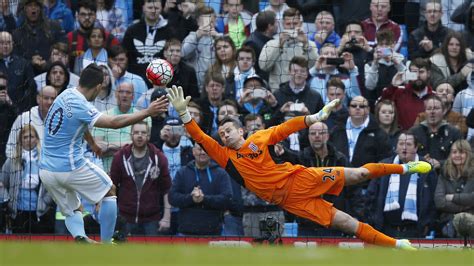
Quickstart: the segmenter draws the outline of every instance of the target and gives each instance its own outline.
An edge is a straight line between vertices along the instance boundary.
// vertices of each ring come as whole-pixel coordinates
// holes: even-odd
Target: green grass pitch
[[[112,246],[108,245],[93,245],[77,244],[70,242],[6,242],[0,242],[0,266],[21,265],[129,265],[137,266],[146,265],[252,265],[296,265],[300,266],[313,265],[335,266],[340,265],[425,265],[429,266],[440,265],[446,266],[459,265],[474,265],[474,253],[471,248],[467,250],[457,249],[424,249],[413,252],[382,248],[351,249],[347,248],[315,247],[300,248],[287,246],[279,247],[264,246],[252,247],[210,247],[206,245],[184,244],[140,244],[130,243]]]

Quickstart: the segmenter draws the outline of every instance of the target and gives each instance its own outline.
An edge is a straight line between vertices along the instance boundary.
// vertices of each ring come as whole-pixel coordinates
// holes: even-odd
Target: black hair
[[[227,123],[230,122],[238,129],[239,128],[243,128],[242,124],[239,119],[234,118],[229,116],[225,116],[219,123],[219,127],[222,126]]]
[[[98,85],[103,83],[104,77],[102,69],[101,69],[97,64],[93,63],[89,65],[82,71],[79,81],[79,86],[84,88],[91,89],[97,86]]]
[[[66,66],[60,61],[55,61],[57,62],[53,62],[50,64],[46,73],[46,85],[51,85],[51,81],[49,80],[49,76],[50,76],[52,71],[55,66],[57,66],[61,67],[65,74],[65,80],[63,85],[62,88],[59,89],[58,94],[58,95],[62,93],[65,89],[66,90],[69,84],[70,78],[70,73]]]

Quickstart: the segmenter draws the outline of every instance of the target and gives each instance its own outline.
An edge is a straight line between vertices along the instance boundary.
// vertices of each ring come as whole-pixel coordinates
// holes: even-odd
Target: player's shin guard
[[[86,235],[84,227],[84,222],[82,214],[82,212],[78,211],[74,211],[74,214],[71,216],[66,216],[65,220],[65,224],[68,230],[75,239],[78,236],[86,237]]]
[[[391,247],[395,247],[396,245],[396,239],[395,239],[384,234],[378,231],[371,226],[365,223],[359,222],[358,227],[356,234],[357,237],[367,243],[376,245],[380,246]]]
[[[99,213],[100,231],[101,241],[104,243],[110,243],[112,239],[113,234],[115,230],[116,221],[117,217],[117,197],[115,196],[104,197],[104,198],[101,202]]]
[[[404,173],[404,169],[403,165],[397,164],[374,163],[373,163],[369,163],[364,165],[361,167],[365,168],[369,170],[369,174],[368,178],[371,179],[377,178],[388,175],[395,174],[402,174]]]

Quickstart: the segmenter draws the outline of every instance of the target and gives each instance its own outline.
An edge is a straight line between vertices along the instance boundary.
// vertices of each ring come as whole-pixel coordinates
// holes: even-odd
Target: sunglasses
[[[350,107],[355,108],[359,108],[363,109],[368,107],[368,105],[362,105],[354,104],[350,104]]]
[[[7,90],[7,86],[1,85],[0,86],[0,91],[3,90]]]

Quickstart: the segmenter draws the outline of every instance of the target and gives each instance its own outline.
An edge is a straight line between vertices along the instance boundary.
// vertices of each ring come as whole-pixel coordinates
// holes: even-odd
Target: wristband
[[[192,118],[188,110],[187,111],[187,108],[185,112],[179,114],[181,119],[184,124],[186,124],[190,122],[191,122]]]

